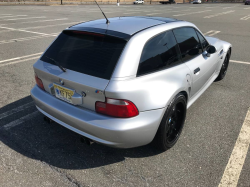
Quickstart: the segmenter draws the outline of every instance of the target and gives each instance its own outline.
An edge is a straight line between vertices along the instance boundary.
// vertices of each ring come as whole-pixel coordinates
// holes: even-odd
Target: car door
[[[203,50],[203,56],[206,62],[207,68],[209,71],[209,73],[212,77],[214,73],[215,73],[218,66],[218,61],[221,59],[219,59],[217,54],[216,53],[207,55],[208,53],[207,51],[209,47],[209,44],[205,38],[199,31],[195,29],[197,34]]]
[[[183,28],[178,28],[173,30],[174,34],[179,45],[180,50],[182,58],[182,61],[188,66],[191,71],[191,77],[192,79],[190,96],[192,97],[194,95],[205,85],[215,72],[215,68],[216,62],[215,55],[211,55],[209,58],[206,54],[205,48],[203,51],[203,47],[197,34],[197,30],[191,27],[181,27]],[[206,48],[206,44],[207,46],[205,38],[203,36],[203,44]]]

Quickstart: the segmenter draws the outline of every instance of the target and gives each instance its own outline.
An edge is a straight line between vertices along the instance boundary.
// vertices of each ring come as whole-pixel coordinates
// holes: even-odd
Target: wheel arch
[[[174,95],[174,96],[170,101],[165,108],[161,118],[161,120],[155,133],[154,137],[152,141],[154,141],[156,137],[158,131],[160,127],[162,121],[165,115],[166,111],[169,107],[172,102],[173,102],[177,95],[181,94],[184,95],[185,99],[186,97],[186,106],[187,106],[188,98],[189,96],[187,91],[183,90],[178,92],[176,92],[178,93]],[[187,112],[187,107],[186,109]]]
[[[186,100],[187,103],[188,101],[188,93],[186,91],[182,91],[180,92],[176,95],[181,94],[183,94],[185,96]]]
[[[176,91],[176,95],[175,93],[174,95],[169,101],[165,107],[164,110],[162,117],[162,119],[164,115],[169,106],[173,101],[176,97],[177,95],[182,94],[185,96],[186,100],[186,104],[188,105],[188,101],[189,95],[187,91],[185,90],[181,90],[177,92]]]
[[[232,52],[232,47],[230,46],[228,50],[230,57]]]

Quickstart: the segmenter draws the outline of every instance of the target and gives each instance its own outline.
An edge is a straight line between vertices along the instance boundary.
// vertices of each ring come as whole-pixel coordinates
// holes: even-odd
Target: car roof
[[[70,30],[89,31],[96,32],[100,32],[101,30],[108,31],[112,32],[113,34],[118,32],[119,33],[124,34],[130,36],[140,31],[157,25],[180,21],[180,20],[175,19],[171,18],[157,17],[145,17],[140,16],[136,17],[120,17],[108,18],[110,22],[111,23],[107,24],[105,19],[100,19],[86,22],[77,24],[70,27]]]

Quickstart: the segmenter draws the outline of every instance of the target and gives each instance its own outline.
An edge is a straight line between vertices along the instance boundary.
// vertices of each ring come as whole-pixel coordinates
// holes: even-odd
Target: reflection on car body
[[[64,30],[50,46],[39,60],[34,64],[34,68],[37,85],[31,90],[31,94],[39,111],[51,119],[69,129],[93,141],[114,147],[127,148],[141,146],[154,141],[156,146],[164,150],[173,146],[179,138],[185,121],[186,111],[214,81],[223,79],[226,73],[231,53],[231,44],[212,37],[205,37],[195,25],[191,23],[170,18],[154,17],[121,17],[117,18],[110,18],[108,27],[104,19],[77,24]],[[64,95],[60,95],[60,90],[72,91],[69,100],[63,99]],[[58,85],[58,91],[56,96],[54,85]],[[66,69],[65,73],[60,67]]]

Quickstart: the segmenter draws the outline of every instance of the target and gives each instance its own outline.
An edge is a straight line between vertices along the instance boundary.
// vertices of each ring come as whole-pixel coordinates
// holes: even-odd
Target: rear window
[[[122,51],[127,41],[121,39],[105,35],[99,34],[80,31],[65,31],[59,35],[59,36],[53,43],[45,53],[40,60],[56,65],[54,61],[56,61],[63,67],[75,71],[97,77],[105,79],[110,79],[117,62]]]

